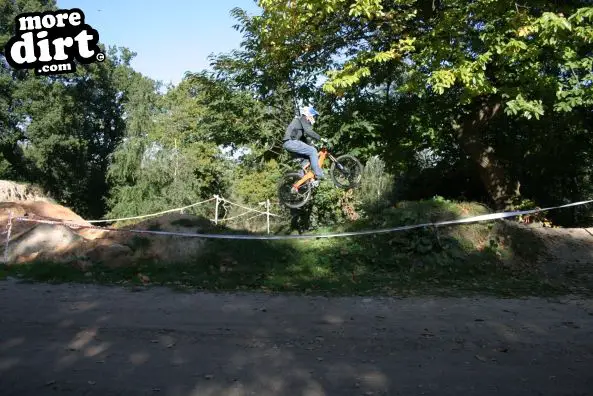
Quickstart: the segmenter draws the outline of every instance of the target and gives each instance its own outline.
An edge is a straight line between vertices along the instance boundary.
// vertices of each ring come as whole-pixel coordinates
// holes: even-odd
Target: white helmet
[[[318,115],[319,114],[314,107],[310,106],[305,106],[307,107],[302,107],[300,111],[301,115],[304,115],[310,118],[312,124],[315,122],[316,118]]]

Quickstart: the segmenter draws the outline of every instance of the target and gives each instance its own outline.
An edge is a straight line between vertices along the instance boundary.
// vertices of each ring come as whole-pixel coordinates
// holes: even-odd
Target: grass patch
[[[300,293],[330,295],[441,295],[550,296],[570,293],[573,286],[549,278],[532,262],[541,247],[528,231],[510,227],[504,221],[493,223],[479,223],[433,228],[422,228],[394,233],[344,238],[276,241],[240,240],[210,240],[197,257],[177,264],[149,261],[140,262],[133,268],[112,269],[97,265],[84,272],[72,266],[47,263],[13,266],[5,271],[13,276],[44,282],[72,282],[135,285],[142,284],[142,277],[146,276],[151,285],[160,285],[182,290],[293,292]],[[452,219],[487,213],[487,209],[480,205],[435,200],[401,204],[385,211],[383,215],[334,228],[332,232],[416,224]],[[245,233],[240,230],[223,230],[227,233]]]
[[[450,296],[479,294],[502,296],[552,295],[568,293],[568,289],[561,284],[551,283],[534,272],[516,270],[502,265],[493,252],[479,253],[460,259],[436,253],[429,253],[420,258],[413,258],[403,253],[381,259],[379,255],[364,257],[359,251],[359,245],[351,241],[347,246],[320,241],[282,243],[278,246],[270,247],[268,243],[257,241],[239,241],[231,250],[226,241],[216,241],[200,259],[193,262],[174,264],[154,262],[143,262],[132,268],[111,269],[102,265],[96,265],[84,272],[72,266],[49,263],[40,263],[10,267],[6,272],[15,277],[51,283],[68,282],[131,285],[142,285],[141,275],[146,276],[151,285],[167,286],[180,290],[292,292],[310,294],[333,295],[446,295]]]

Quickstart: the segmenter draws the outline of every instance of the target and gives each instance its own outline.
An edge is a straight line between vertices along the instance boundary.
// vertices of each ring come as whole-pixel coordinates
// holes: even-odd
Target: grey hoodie
[[[301,140],[304,135],[314,138],[316,140],[320,140],[321,136],[316,133],[312,128],[312,124],[308,121],[304,115],[300,117],[294,117],[292,121],[288,126],[285,134],[283,139],[284,141],[292,139],[295,140]]]

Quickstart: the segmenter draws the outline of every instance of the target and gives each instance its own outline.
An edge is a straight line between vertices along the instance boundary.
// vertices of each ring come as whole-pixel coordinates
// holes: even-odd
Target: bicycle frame
[[[311,165],[309,160],[306,165],[302,168],[305,170],[309,169],[303,177],[292,186],[297,189],[305,183],[310,180],[314,179],[315,176],[313,171],[310,169]],[[336,162],[335,157],[325,148],[321,148],[318,153],[318,163],[320,168],[322,168],[326,158],[329,157],[332,161]]]

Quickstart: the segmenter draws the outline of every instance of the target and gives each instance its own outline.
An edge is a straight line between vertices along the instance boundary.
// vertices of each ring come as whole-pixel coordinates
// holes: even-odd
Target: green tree
[[[38,184],[59,201],[70,206],[82,215],[91,217],[102,216],[105,211],[105,198],[109,189],[106,177],[109,156],[124,135],[123,106],[127,98],[126,86],[131,71],[130,62],[134,55],[124,48],[109,48],[105,62],[88,65],[78,65],[76,73],[54,76],[35,76],[33,71],[14,70],[7,65],[4,55],[0,55],[0,150],[4,176]],[[1,0],[0,5],[0,46],[4,47],[7,41],[14,33],[14,17],[23,12],[57,10],[56,1],[19,0],[15,1]]]
[[[329,76],[324,85],[325,92],[340,96],[351,90],[360,93],[401,80],[394,88],[399,93],[430,101],[434,98],[444,99],[438,109],[440,116],[431,127],[439,134],[453,134],[459,144],[478,167],[483,184],[496,204],[503,207],[518,193],[517,182],[483,131],[493,119],[505,115],[537,119],[547,112],[564,112],[591,106],[592,26],[593,9],[585,7],[585,1],[535,1],[526,6],[507,0],[450,1],[414,0],[309,0],[301,1],[259,0],[264,12],[257,20],[262,51],[260,56],[272,62],[288,65],[296,59],[321,60],[314,64]]]
[[[106,209],[104,199],[109,189],[105,176],[107,171],[109,157],[124,134],[122,98],[125,90],[125,80],[131,57],[124,50],[122,58],[114,48],[109,50],[106,62],[78,67],[74,74],[46,77],[30,75],[18,82],[13,90],[11,99],[14,104],[12,115],[19,123],[10,133],[5,135],[5,150],[15,153],[15,146],[19,148],[20,155],[5,156],[9,161],[13,160],[17,170],[22,162],[30,166],[22,173],[23,179],[40,184],[59,201],[65,203],[84,216],[102,216]]]
[[[131,216],[184,206],[209,198],[214,194],[225,194],[228,183],[228,166],[220,151],[219,142],[203,130],[200,121],[210,110],[195,97],[198,93],[188,79],[184,79],[178,86],[172,88],[164,95],[160,95],[158,83],[134,71],[131,77],[127,101],[125,105],[126,125],[126,136],[112,156],[108,172],[108,177],[113,186],[109,201],[110,212],[109,217]]]
[[[3,177],[9,177],[23,181],[31,181],[36,177],[37,171],[32,163],[26,160],[23,155],[22,142],[24,135],[22,128],[23,121],[15,110],[19,107],[19,103],[14,100],[14,93],[20,82],[30,77],[31,72],[14,70],[8,65],[3,52],[5,45],[14,33],[14,20],[17,15],[23,12],[43,11],[56,9],[56,0],[0,0],[0,46],[1,50],[0,55],[0,163],[2,163]]]

